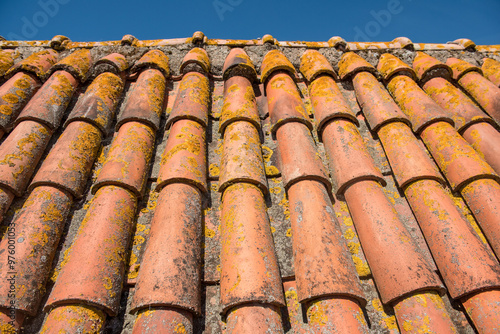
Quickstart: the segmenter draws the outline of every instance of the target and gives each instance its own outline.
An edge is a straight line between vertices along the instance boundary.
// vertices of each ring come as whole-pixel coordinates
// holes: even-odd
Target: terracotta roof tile
[[[334,80],[338,77],[331,67],[326,58],[317,51],[313,50],[309,50],[301,57],[301,72],[308,78],[309,84],[309,89],[310,97],[315,116],[317,131],[321,140],[321,133],[326,123],[331,120],[337,118],[346,118],[353,121],[357,126],[359,123],[354,113],[343,96]],[[315,62],[319,62],[318,66]]]
[[[400,302],[395,306],[394,311],[399,325],[400,323],[400,333],[414,333],[419,331],[441,333],[448,333],[450,334],[457,333],[457,331],[451,320],[449,315],[446,311],[444,303],[441,298],[437,293],[433,292],[434,293],[423,293],[417,294]],[[432,322],[428,320],[432,318]]]
[[[272,38],[243,41],[210,39],[198,31],[192,37],[170,40],[142,41],[130,36],[118,41],[76,43],[60,35],[49,41],[0,41],[0,141],[0,331],[36,333],[100,331],[132,333],[183,332],[190,333],[255,332],[408,333],[423,331],[446,333],[498,332],[500,277],[500,198],[496,94],[494,62],[500,49],[493,45],[478,46],[466,39],[449,44],[413,43],[405,37],[388,42],[354,43],[334,38],[327,42],[287,42]]]
[[[16,74],[0,87],[0,128],[2,132],[2,136],[0,138],[12,128],[14,120],[16,119],[23,108],[37,91],[41,85],[41,82],[36,77],[24,72],[20,72]]]
[[[288,191],[292,233],[302,237],[293,239],[293,244],[298,297],[300,302],[313,301],[320,297],[339,296],[352,298],[362,305],[366,303],[365,298],[358,281],[346,279],[350,277],[355,277],[355,268],[352,263],[346,246],[343,240],[329,197],[323,184],[316,181],[305,180],[293,184]]]
[[[151,68],[156,69],[162,72],[165,77],[169,77],[170,75],[169,60],[167,56],[160,50],[151,50],[144,54],[134,65],[131,69],[131,72],[134,73],[141,70],[145,68]]]
[[[315,50],[306,50],[301,57],[300,69],[307,81],[312,82],[318,76],[323,74],[330,75],[334,79],[338,79],[337,75],[328,61],[325,57]]]
[[[399,122],[394,122],[385,125],[380,128],[377,133],[383,146],[389,160],[392,170],[400,188],[404,189],[410,184],[418,180],[435,180],[443,185],[445,181],[436,166],[425,152],[425,150],[406,124]]]
[[[92,65],[92,59],[90,50],[86,49],[81,49],[73,52],[58,62],[53,66],[49,69],[49,75],[57,71],[65,71],[69,73],[79,80],[80,82],[84,82]]]
[[[186,55],[183,60],[181,64],[180,71],[182,73],[186,73],[192,70],[188,67],[192,64],[198,66],[202,73],[210,73],[211,64],[207,53],[204,49],[200,48],[192,48]]]
[[[482,122],[482,123],[473,124],[464,131],[462,135],[466,140],[488,163],[495,171],[498,175],[500,172],[500,165],[499,154],[500,146],[497,144],[500,143],[500,133],[494,127],[487,123]]]
[[[386,183],[379,170],[375,165],[371,157],[367,151],[362,138],[357,129],[356,125],[350,121],[341,119],[330,121],[325,127],[322,136],[328,157],[330,157],[330,165],[334,190],[338,196],[343,195],[347,188],[353,184],[362,180],[374,180],[385,186]]]
[[[439,123],[448,123],[454,126],[454,122],[450,115],[437,104],[410,78],[404,75],[397,75],[388,82],[387,87],[389,91],[396,101],[403,112],[407,115],[411,122],[413,131],[416,133],[420,133],[427,127],[432,124]]]
[[[155,136],[153,130],[149,127],[141,123],[131,121],[122,125],[107,154],[106,162],[104,163],[97,179],[93,186],[92,191],[94,193],[100,188],[107,185],[117,185],[132,191],[139,199],[142,195],[146,184],[150,161],[152,156]],[[87,152],[91,148],[86,148]]]
[[[232,76],[225,81],[224,91],[224,102],[221,114],[219,131],[223,134],[226,128],[227,127],[234,122],[245,121],[254,126],[256,130],[260,130],[261,126],[259,113],[256,101],[255,93],[250,81],[245,76]]]
[[[497,181],[485,178],[473,181],[464,187],[461,191],[462,196],[473,213],[483,232],[488,240],[498,258],[500,253],[499,231],[500,203],[500,187]]]
[[[389,94],[371,73],[367,72],[360,72],[354,76],[353,81],[354,88],[356,92],[356,96],[360,106],[361,107],[369,125],[373,131],[377,131],[379,127],[386,123],[395,121],[399,121],[404,123],[411,124],[408,118],[398,107]]]
[[[500,88],[495,84],[482,76],[482,71],[476,67],[469,67],[466,62],[465,66],[470,70],[461,70],[459,75],[455,76],[459,85],[469,93],[486,112],[490,116],[494,119],[497,124],[500,125]],[[447,64],[451,64],[456,71],[458,71],[459,64],[463,66],[465,62],[461,62],[457,64],[457,62],[452,60],[447,62]]]
[[[449,196],[436,181],[429,180],[422,180],[409,185],[405,191],[406,196],[425,236],[430,249],[435,256],[435,260],[452,298],[458,298],[483,289],[497,287],[500,282],[500,266],[490,250],[481,241],[467,221],[463,219]],[[460,258],[460,263],[452,260]],[[449,240],[457,240],[461,240],[449,243]],[[442,231],[446,231],[446,238]]]
[[[64,264],[59,273],[55,284],[45,305],[46,310],[52,309],[50,313],[57,312],[57,305],[79,304],[96,306],[111,316],[118,314],[125,269],[125,254],[128,247],[135,214],[136,202],[135,196],[127,190],[114,186],[107,186],[99,189],[94,197],[85,217],[81,224],[69,251],[65,255]],[[94,252],[87,252],[93,248]]]
[[[500,62],[493,59],[488,58],[484,58],[483,60],[483,64],[481,68],[483,72],[485,77],[489,79],[491,82],[500,87]]]
[[[483,123],[485,122],[494,124],[494,121],[487,115],[471,100],[461,91],[445,79],[440,77],[436,77],[427,81],[423,86],[424,89],[429,96],[438,104],[452,116],[457,131],[461,133],[468,127],[476,123]]]
[[[394,75],[399,74],[403,74],[410,76],[413,80],[417,80],[415,72],[410,66],[398,58],[388,53],[383,53],[380,57],[377,68],[380,73],[385,81],[389,81]]]
[[[268,194],[268,188],[266,180],[258,130],[251,123],[243,121],[238,121],[229,125],[226,129],[224,135],[223,153],[221,158],[219,182],[219,190],[222,194],[226,188],[235,183],[240,182],[250,183],[256,185],[264,194]]]
[[[369,180],[355,183],[346,190],[345,197],[372,272],[383,302],[391,303],[416,291],[431,290],[443,293],[444,287],[418,249],[416,244],[402,224],[396,212],[382,190],[381,186],[376,182]],[[384,235],[384,241],[379,241],[377,236]],[[399,257],[389,256],[396,251]],[[377,222],[385,222],[378,225]]]
[[[493,333],[499,330],[500,328],[499,324],[500,320],[499,316],[500,312],[497,301],[500,296],[500,291],[496,290],[490,290],[492,291],[480,292],[468,298],[464,298],[463,301],[464,306],[468,314],[471,318],[477,330],[482,333]]]
[[[65,128],[71,123],[81,121],[90,123],[99,129],[103,134],[107,133],[114,118],[117,106],[123,91],[124,84],[120,77],[110,72],[106,72],[101,74],[90,84],[85,93],[79,100],[69,115],[64,125]]]
[[[454,191],[458,191],[474,179],[483,178],[489,178],[499,180],[498,176],[494,171],[455,130],[451,125],[445,122],[437,122],[427,127],[421,134],[422,139],[434,158],[436,162],[446,177]]]
[[[78,82],[70,73],[63,71],[56,71],[42,86],[25,107],[15,121],[16,126],[22,122],[27,120],[34,121],[45,125],[52,130],[58,128],[73,95],[78,87]]]
[[[427,54],[423,52],[417,52],[415,58],[413,62],[413,68],[415,71],[419,80],[423,82],[427,81],[427,80],[437,76],[446,77],[444,78],[452,77],[452,72],[451,68],[447,65],[442,63],[438,60]]]
[[[227,188],[224,192],[222,199],[221,226],[221,299],[222,314],[229,316],[239,304],[244,307],[250,303],[258,303],[277,307],[285,305],[281,284],[281,280],[272,238],[269,221],[266,213],[264,197],[260,189],[253,185],[243,182],[239,182]]]
[[[156,202],[157,207],[151,225],[151,229],[140,269],[132,304],[132,310],[137,310],[171,306],[184,309],[197,314],[201,314],[201,250],[199,246],[201,241],[201,192],[193,186],[181,183],[172,183],[163,188]]]
[[[343,54],[341,59],[338,65],[339,67],[339,75],[342,80],[352,77],[356,74],[360,72],[367,72],[371,73],[375,76],[378,76],[378,73],[374,67],[370,63],[366,62],[363,58],[352,52],[348,52]]]
[[[209,79],[203,74],[196,72],[189,72],[182,78],[177,95],[187,98],[177,98],[175,102],[167,122],[167,127],[169,127],[177,121],[182,119],[187,120],[192,120],[200,124],[200,126],[206,127],[208,123],[208,109],[210,96],[209,85]]]
[[[26,188],[33,173],[51,137],[51,131],[45,126],[39,123],[32,121],[23,121],[14,129],[0,146],[0,156],[2,160],[0,160],[0,185],[8,190],[17,196],[21,196]]]
[[[229,333],[238,333],[248,331],[259,333],[259,332],[264,333],[276,334],[284,332],[279,309],[274,306],[268,306],[264,307],[259,305],[244,305],[234,308],[228,315],[224,330]]]
[[[202,291],[201,280],[203,272],[201,267],[202,211],[202,196],[207,191],[206,170],[205,125],[185,117],[188,110],[181,109],[178,118],[174,118],[170,115],[170,132],[164,154],[156,188],[160,193],[155,203],[156,208],[152,222],[147,247],[142,258],[142,264],[137,281],[136,290],[132,302],[132,311],[139,311],[134,327],[134,332],[155,332],[155,329],[167,322],[175,330],[190,330],[193,325],[193,315],[200,315],[202,311],[201,298]],[[198,107],[198,116],[206,120],[208,116],[208,108],[205,101],[209,97],[208,87],[202,84],[200,89],[195,83],[189,95],[179,94],[176,103],[180,100],[177,106],[190,98],[196,105],[202,102]],[[183,79],[189,78],[198,73],[186,73]],[[207,78],[200,74],[200,78]],[[164,233],[167,228],[170,232]]]
[[[44,161],[30,184],[29,191],[41,185],[48,185],[65,190],[71,194],[74,198],[81,198],[82,196],[95,159],[101,144],[102,135],[98,128],[86,122],[72,122],[64,131]]]
[[[194,121],[181,119],[175,122],[170,129],[170,133],[164,153],[162,157],[160,171],[158,177],[158,184],[156,188],[158,191],[168,184],[176,182],[187,182],[196,186],[203,192],[207,192],[206,159],[206,139],[205,128],[200,124]]]
[[[0,50],[0,78],[4,76],[10,68],[14,65],[14,61],[16,57],[16,52],[12,50]]]
[[[152,334],[164,331],[168,333],[182,332],[189,333],[193,333],[193,316],[190,312],[173,308],[157,308],[152,310],[145,309],[138,314],[137,319],[132,330],[132,334]]]
[[[52,187],[40,186],[31,192],[23,207],[19,212],[14,221],[17,239],[16,250],[18,256],[16,266],[17,273],[15,290],[16,296],[16,308],[30,315],[35,315],[45,293],[45,285],[49,276],[53,259],[63,231],[65,220],[69,214],[73,199],[69,194]],[[0,244],[3,260],[1,270],[3,282],[7,282],[8,275],[8,239],[4,238]],[[7,283],[1,283],[0,288],[2,297],[0,304],[5,307],[9,307],[8,292],[11,286]]]
[[[9,77],[19,72],[31,73],[32,74],[39,78],[39,80],[44,80],[48,73],[49,69],[56,63],[58,54],[52,50],[46,50],[31,54],[30,56],[18,62],[7,71],[6,75]]]
[[[70,305],[72,306],[62,306],[58,307],[51,312],[44,323],[40,333],[50,333],[54,331],[63,332],[73,332],[77,331],[96,332],[102,331],[106,317],[106,316],[102,311],[95,307],[82,305],[76,306]]]
[[[273,50],[268,52],[262,61],[261,70],[260,68],[261,76],[261,82],[266,84],[266,81],[272,76],[270,75],[277,71],[283,72],[287,72],[291,77],[295,77],[296,71],[294,67],[286,57],[283,53],[278,50]]]
[[[223,70],[223,79],[227,80],[230,76],[237,75],[245,77],[252,82],[255,82],[257,79],[257,73],[253,64],[250,58],[244,50],[240,48],[233,48],[228,55],[225,60]]]
[[[95,67],[102,64],[106,64],[112,66],[113,70],[113,73],[118,74],[122,73],[124,71],[129,67],[126,58],[122,55],[118,53],[112,53],[98,60],[94,65],[94,67]]]

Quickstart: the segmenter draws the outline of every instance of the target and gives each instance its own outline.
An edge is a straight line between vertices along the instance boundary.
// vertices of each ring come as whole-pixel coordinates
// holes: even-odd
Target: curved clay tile
[[[58,54],[52,50],[46,50],[34,53],[23,60],[19,61],[6,72],[6,76],[10,77],[19,72],[30,73],[36,76],[40,80],[44,80],[48,74],[48,72],[55,63],[56,63]]]
[[[201,290],[200,286],[201,278],[201,206],[202,194],[198,189],[190,185],[179,182],[167,185],[161,191],[157,201],[157,207],[151,225],[150,235],[143,258],[137,282],[132,304],[133,311],[155,307],[166,307],[170,306],[187,310],[196,314],[201,314]]]
[[[179,120],[192,120],[198,122],[201,126],[206,127],[208,123],[208,108],[210,100],[210,93],[209,80],[206,75],[196,72],[190,72],[184,75],[180,83],[177,95],[183,98],[176,98],[174,105],[167,121],[167,128],[170,128],[173,124]]]
[[[15,250],[17,275],[16,280],[16,309],[30,315],[36,314],[45,292],[45,286],[50,274],[52,262],[63,231],[65,221],[69,214],[73,200],[71,196],[65,192],[49,186],[41,186],[32,191],[26,202],[14,221],[17,242]],[[9,276],[8,255],[8,238],[4,238],[0,244],[1,255],[2,261],[0,265],[0,276],[3,280],[0,284],[0,306],[9,307],[10,301],[8,297],[10,286],[7,280]]]
[[[134,65],[131,69],[131,74],[146,69],[156,69],[162,72],[165,77],[170,77],[169,58],[162,51],[158,50],[151,50],[144,54]]]
[[[65,130],[47,156],[30,185],[29,191],[41,185],[48,185],[62,189],[68,192],[75,198],[81,198],[84,192],[87,180],[91,172],[93,164],[101,145],[102,135],[98,128],[86,122],[72,122]]]
[[[223,121],[225,125],[223,132],[223,150],[220,167],[219,190],[222,194],[221,219],[221,287],[220,298],[222,313],[227,319],[226,330],[234,332],[251,329],[272,332],[282,332],[281,318],[278,309],[285,305],[277,257],[275,252],[269,219],[266,210],[264,194],[268,193],[259,136],[260,120],[256,106],[254,93],[250,80],[237,71],[225,80]]]
[[[125,255],[129,247],[130,235],[132,231],[136,205],[136,198],[130,191],[114,186],[107,186],[98,190],[80,226],[71,246],[71,250],[66,254],[63,265],[45,306],[47,310],[59,305],[72,304],[94,305],[112,316],[117,314],[119,310],[121,292],[125,270]]]
[[[104,328],[104,324],[106,317],[105,313],[93,306],[80,305],[76,306],[72,305],[64,306],[57,307],[49,313],[41,329],[40,334],[47,334],[56,332],[61,333],[73,333],[77,332],[90,333],[100,333]]]
[[[488,114],[494,119],[496,123],[500,125],[500,88],[493,82],[483,77],[482,70],[466,62],[453,58],[449,58],[447,61],[447,65],[451,66],[454,72],[454,76],[458,82],[459,85],[469,93]]]
[[[117,106],[123,92],[124,84],[120,77],[110,72],[105,72],[96,77],[87,89],[85,93],[78,101],[69,115],[64,125],[66,128],[71,122],[80,121],[87,122],[96,126],[105,136],[114,118]]]
[[[23,108],[37,91],[41,85],[41,83],[35,76],[22,72],[16,74],[0,87],[0,128],[1,134],[0,138],[3,137],[3,134],[10,131],[13,125],[14,120],[16,119]]]
[[[294,67],[284,54],[278,50],[271,50],[265,55],[260,68],[261,76],[261,82],[266,85],[266,82],[271,76],[274,72],[284,72],[288,73],[291,77],[295,77],[296,72]]]
[[[413,68],[417,76],[418,80],[423,83],[426,81],[435,77],[443,77],[447,79],[452,77],[453,73],[451,69],[448,65],[444,64],[433,57],[423,52],[417,52],[415,57],[413,61]]]
[[[50,68],[49,75],[61,70],[70,73],[74,77],[79,80],[80,83],[82,83],[86,80],[88,73],[92,66],[92,59],[91,54],[89,49],[80,49],[73,52],[67,56]]]
[[[259,133],[252,123],[241,121],[229,124],[226,130],[227,133],[224,137],[223,152],[221,157],[219,183],[219,190],[222,194],[226,188],[235,183],[240,182],[252,183],[258,187],[264,194],[268,194],[267,183],[265,176]]]
[[[325,124],[329,121],[336,118],[345,118],[351,120],[354,124],[359,125],[357,118],[340,91],[335,81],[337,76],[327,59],[317,51],[313,50],[308,50],[303,55],[301,59],[301,71],[306,78],[308,78],[309,84],[309,93],[314,112],[317,130],[320,138]]]
[[[494,124],[494,121],[487,115],[470,99],[460,90],[443,78],[437,77],[427,81],[423,86],[423,88],[428,95],[442,108],[450,114],[454,121],[455,127],[459,133],[463,133],[466,128],[477,123],[487,123]]]
[[[14,60],[18,53],[12,50],[0,50],[0,78],[4,77],[4,76],[9,69],[14,65]]]
[[[356,305],[365,305],[364,295],[356,279],[348,279],[356,277],[355,267],[349,258],[349,254],[339,232],[339,228],[328,193],[331,186],[322,162],[317,155],[316,148],[309,130],[300,119],[292,119],[278,127],[276,134],[279,149],[283,181],[289,197],[290,216],[292,224],[293,239],[293,248],[299,301],[317,302],[320,297],[347,308],[349,303]],[[291,79],[287,74],[278,73],[273,76],[267,82],[266,90],[268,94],[271,121],[279,118],[280,107],[272,102],[273,82],[274,78],[287,77]],[[275,96],[282,99],[282,106],[293,105],[294,100],[287,99],[287,91],[276,90]],[[330,324],[337,326],[341,319],[332,318]],[[358,328],[360,333],[365,330],[363,325]],[[350,298],[356,300],[355,302],[348,300]]]
[[[483,73],[484,73],[484,76],[494,84],[500,88],[500,62],[490,58],[483,58],[483,64],[481,68]]]
[[[325,150],[330,158],[331,166],[333,187],[337,195],[342,195],[349,186],[362,180],[373,180],[385,187],[386,183],[381,173],[374,163],[366,148],[363,140],[356,126],[350,120],[340,119],[334,119],[326,125],[322,135],[324,139]]]
[[[379,127],[384,124],[396,121],[402,122],[411,125],[410,121],[406,115],[402,112],[398,106],[379,82],[369,69],[367,70],[360,70],[352,79],[358,102],[372,130],[377,131]]]
[[[387,87],[389,91],[396,101],[403,112],[407,115],[411,122],[413,131],[418,134],[431,124],[446,122],[454,126],[454,122],[450,114],[444,110],[419,87],[410,77],[403,75],[397,75],[388,82]]]
[[[362,72],[366,72],[371,73],[374,77],[379,75],[376,69],[368,62],[358,55],[352,52],[348,52],[343,54],[341,59],[338,64],[339,70],[339,75],[342,80],[350,79],[358,73]]]
[[[143,69],[127,98],[122,111],[118,116],[116,127],[116,131],[124,124],[131,121],[136,122],[140,122],[152,128],[153,131],[158,131],[162,114],[164,110],[164,99],[166,91],[166,79],[162,73],[156,69]]]
[[[200,48],[194,48],[188,52],[183,59],[180,69],[181,73],[189,72],[188,65],[193,64],[197,65],[201,69],[203,73],[207,74],[210,73],[211,64],[207,53],[204,49]]]
[[[241,121],[247,122],[254,126],[259,131],[261,128],[260,118],[254,90],[250,81],[245,76],[234,75],[227,79],[224,84],[224,102],[222,109],[220,120],[219,132],[223,134],[227,126],[234,122]]]
[[[316,50],[306,50],[301,57],[300,70],[309,83],[315,80],[317,76],[322,75],[328,75],[337,81],[338,77],[333,68],[326,58],[322,55]]]
[[[421,143],[420,144],[409,127],[404,123],[398,122],[394,122],[383,125],[377,133],[385,151],[394,175],[401,189],[405,189],[410,184],[419,180],[434,180],[442,184],[446,183],[436,166],[425,152]]]
[[[29,102],[17,118],[15,122],[16,126],[22,122],[28,120],[35,121],[45,125],[53,131],[58,128],[68,106],[78,86],[77,80],[69,73],[65,71],[57,71],[49,78]]]
[[[228,55],[225,60],[222,72],[223,72],[223,79],[226,80],[231,76],[237,75],[238,76],[242,76],[248,79],[251,83],[257,82],[257,73],[253,64],[250,58],[244,50],[240,48],[233,48]]]

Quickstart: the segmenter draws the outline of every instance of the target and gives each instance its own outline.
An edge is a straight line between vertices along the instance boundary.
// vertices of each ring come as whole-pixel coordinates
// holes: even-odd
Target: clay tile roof
[[[257,40],[226,40],[209,38],[198,31],[192,37],[150,41],[126,35],[120,40],[103,42],[75,42],[59,34],[48,41],[0,41],[0,333],[98,332],[123,333],[314,333],[493,333],[500,332],[500,62],[498,45],[477,45],[463,38],[449,44],[415,43],[402,36],[390,42],[348,42],[337,36],[322,42],[280,41],[269,35]]]

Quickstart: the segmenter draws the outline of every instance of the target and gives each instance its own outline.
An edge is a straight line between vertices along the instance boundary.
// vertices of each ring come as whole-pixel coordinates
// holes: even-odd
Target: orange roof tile
[[[478,45],[465,38],[446,44],[414,43],[403,36],[388,42],[347,42],[338,36],[323,42],[278,41],[270,35],[258,40],[219,40],[197,32],[192,37],[167,40],[143,41],[126,34],[121,41],[74,42],[60,35],[46,41],[0,41],[0,332],[100,331],[142,333],[180,332],[191,333],[249,332],[298,333],[410,333],[420,331],[497,333],[500,313],[500,131],[499,45]]]

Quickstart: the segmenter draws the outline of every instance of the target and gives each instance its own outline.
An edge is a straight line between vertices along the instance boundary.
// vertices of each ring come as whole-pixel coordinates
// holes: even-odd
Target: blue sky
[[[398,36],[408,37],[414,42],[443,43],[459,38],[469,38],[477,44],[500,44],[500,0],[389,0],[375,1],[371,0],[317,1],[203,0],[122,1],[86,0],[0,0],[0,34],[8,39],[36,40],[49,39],[58,34],[67,36],[74,41],[90,41],[119,40],[125,34],[131,34],[140,39],[152,39],[190,37],[194,31],[201,30],[210,38],[247,39],[257,38],[269,33],[279,40],[327,41],[331,36],[340,36],[349,41],[389,41]]]

